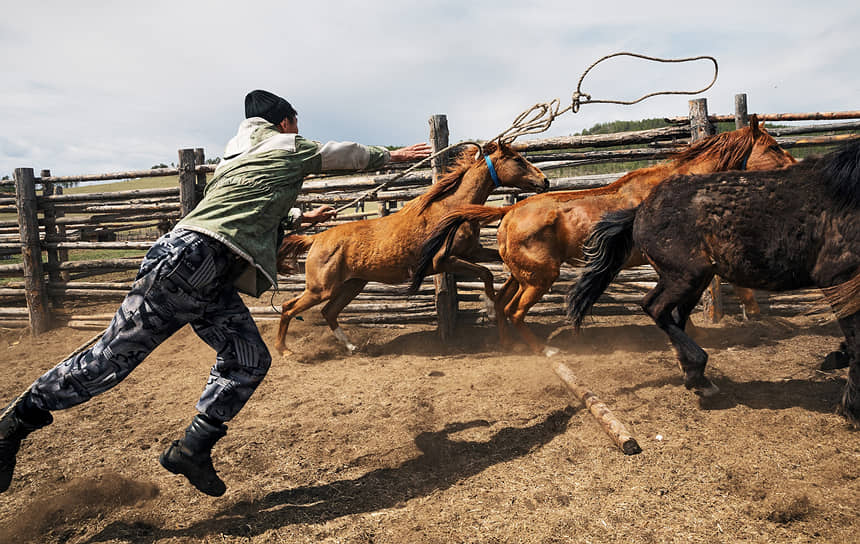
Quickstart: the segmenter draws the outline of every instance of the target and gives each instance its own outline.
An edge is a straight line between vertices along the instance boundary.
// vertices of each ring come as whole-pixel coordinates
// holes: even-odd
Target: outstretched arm
[[[410,146],[390,151],[390,158],[391,162],[403,162],[422,159],[427,157],[431,154],[432,148],[426,143],[418,143]]]

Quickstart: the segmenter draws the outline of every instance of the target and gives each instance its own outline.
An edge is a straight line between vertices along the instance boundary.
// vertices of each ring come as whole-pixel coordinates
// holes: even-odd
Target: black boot
[[[16,456],[23,439],[33,431],[49,424],[53,421],[51,414],[32,405],[28,400],[25,392],[25,397],[17,399],[4,411],[4,415],[0,419],[0,493],[5,492],[10,486],[16,462]]]
[[[211,456],[211,450],[214,444],[226,434],[227,426],[222,423],[210,420],[201,415],[196,415],[186,430],[185,435],[181,440],[173,441],[161,455],[159,461],[167,470],[175,474],[183,474],[196,489],[210,496],[220,496],[225,493],[226,487],[224,483],[218,476],[213,466]]]

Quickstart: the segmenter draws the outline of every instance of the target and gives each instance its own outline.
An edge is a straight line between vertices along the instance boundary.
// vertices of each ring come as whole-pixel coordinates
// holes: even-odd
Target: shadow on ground
[[[491,466],[518,458],[542,446],[565,431],[576,409],[570,407],[550,414],[546,419],[529,427],[501,429],[487,442],[458,441],[449,439],[449,435],[470,428],[489,425],[485,420],[448,424],[443,431],[421,433],[414,439],[421,455],[396,467],[375,470],[355,479],[337,481],[323,485],[302,487],[275,492],[256,500],[240,502],[222,511],[210,519],[202,520],[182,529],[163,528],[140,522],[113,522],[87,542],[101,542],[134,538],[135,542],[147,543],[176,538],[204,539],[208,536],[221,534],[248,537],[291,524],[319,523],[345,516],[390,508],[416,497],[422,497],[476,474]]]

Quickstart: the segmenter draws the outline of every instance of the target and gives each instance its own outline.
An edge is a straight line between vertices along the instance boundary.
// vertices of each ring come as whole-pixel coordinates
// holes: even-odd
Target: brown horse
[[[526,313],[551,287],[558,277],[562,263],[580,266],[583,259],[582,246],[590,229],[605,212],[634,206],[643,200],[658,183],[674,174],[706,173],[736,169],[760,170],[781,167],[796,162],[758,123],[756,116],[751,116],[749,127],[721,134],[698,141],[674,157],[671,161],[633,171],[607,186],[595,189],[552,192],[531,197],[511,206],[501,207],[479,206],[465,206],[446,216],[422,248],[422,257],[410,288],[416,289],[435,262],[453,250],[440,251],[446,240],[466,222],[486,223],[502,219],[497,235],[500,255],[511,273],[494,301],[501,341],[505,346],[511,342],[505,319],[510,320],[533,350],[551,355],[558,351],[543,345],[524,322]],[[757,314],[759,310],[752,291],[737,289],[748,314]],[[646,264],[639,254],[633,254],[627,266]]]
[[[483,203],[496,186],[511,186],[527,191],[544,192],[548,187],[548,180],[542,172],[507,145],[492,142],[484,146],[483,156],[465,150],[446,174],[423,195],[406,203],[401,210],[388,216],[343,224],[311,236],[292,235],[284,239],[278,253],[279,269],[287,269],[289,261],[301,252],[308,250],[306,262],[306,287],[301,295],[283,304],[276,348],[283,355],[286,351],[285,338],[291,318],[324,301],[329,301],[321,311],[336,337],[351,351],[356,349],[339,327],[337,317],[344,307],[360,293],[368,281],[395,284],[407,281],[418,259],[421,243],[444,215],[460,205]],[[485,280],[489,297],[493,297],[492,275],[486,269],[461,258],[454,256],[440,261],[431,273],[448,272],[474,275],[486,270]],[[488,260],[498,253],[480,248],[477,229],[468,232],[464,231],[458,239],[458,254],[475,260]]]
[[[846,338],[844,345],[850,369],[839,411],[860,429],[860,142],[853,142],[822,158],[811,158],[788,168],[766,172],[729,172],[697,176],[674,176],[658,186],[638,207],[608,213],[595,227],[587,242],[588,261],[581,278],[568,294],[567,312],[577,329],[590,308],[628,259],[635,246],[659,274],[657,285],[643,298],[642,308],[668,336],[678,356],[686,387],[706,397],[718,391],[704,374],[708,356],[685,332],[686,319],[715,274],[737,285],[773,291],[782,291],[813,287],[821,288],[833,309]]]

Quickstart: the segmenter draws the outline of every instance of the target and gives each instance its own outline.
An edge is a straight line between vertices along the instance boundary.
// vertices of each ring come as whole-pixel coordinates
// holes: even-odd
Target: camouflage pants
[[[271,361],[268,350],[250,314],[233,285],[239,266],[238,258],[223,244],[205,235],[183,230],[174,230],[160,238],[146,254],[133,286],[101,338],[93,347],[62,362],[39,378],[31,389],[31,399],[38,407],[48,410],[65,409],[84,402],[118,384],[155,348],[188,322],[196,334],[217,352],[216,360],[196,407],[198,411],[218,421],[228,421],[239,412],[268,371]]]

